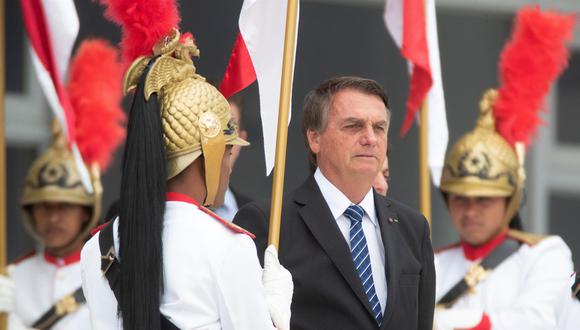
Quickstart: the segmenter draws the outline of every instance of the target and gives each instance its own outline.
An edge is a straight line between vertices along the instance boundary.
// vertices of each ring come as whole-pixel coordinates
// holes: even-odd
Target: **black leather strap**
[[[116,256],[113,239],[114,239],[113,227],[112,222],[108,222],[100,231],[99,236],[99,244],[101,255],[101,270],[104,276],[106,277],[110,287],[114,294],[117,301],[119,301],[120,289],[120,283],[119,281],[121,272],[120,265]],[[161,313],[161,329],[166,330],[180,330],[172,323]]]
[[[481,266],[482,270],[487,272],[491,271],[519,249],[520,243],[514,239],[506,238],[503,242],[492,251],[479,265]],[[456,301],[470,289],[470,286],[466,280],[467,275],[463,278],[450,289],[437,303],[437,304],[447,308],[451,307]]]
[[[66,296],[60,300],[41,316],[32,326],[34,329],[43,330],[51,329],[55,324],[67,315],[76,311],[80,306],[86,302],[82,289],[82,287],[80,287],[72,293]]]
[[[575,281],[571,288],[573,297],[574,297],[579,300],[580,300],[580,274],[579,272],[575,272]]]

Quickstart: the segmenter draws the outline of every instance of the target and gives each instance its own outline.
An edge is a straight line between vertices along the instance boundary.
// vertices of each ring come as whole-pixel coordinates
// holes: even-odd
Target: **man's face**
[[[247,133],[245,130],[239,129],[240,125],[240,117],[241,115],[240,110],[236,104],[234,103],[229,103],[230,105],[231,112],[231,116],[239,130],[238,133],[239,137],[245,140],[247,139]],[[233,168],[242,148],[241,146],[234,146],[233,145],[230,159],[231,163],[231,167]]]
[[[373,186],[376,191],[380,194],[384,196],[386,196],[388,191],[389,167],[388,158],[385,158],[385,160],[383,166],[381,170],[376,176],[374,181],[373,182]]]
[[[224,201],[225,193],[229,184],[229,178],[231,174],[232,167],[232,163],[231,159],[233,147],[228,145],[226,147],[222,161],[220,173],[220,180],[218,188],[213,205],[213,207],[218,207],[223,205]]]
[[[448,199],[449,211],[455,228],[462,240],[467,243],[477,246],[485,243],[497,236],[497,235],[508,226],[504,222],[504,218],[507,205],[507,201],[505,197],[469,197],[453,194],[449,194]]]
[[[309,131],[308,136],[309,144],[312,151],[316,156],[318,165],[331,182],[340,181],[346,182],[358,179],[369,182],[369,186],[383,165],[386,157],[387,135],[388,125],[387,110],[382,100],[378,96],[366,94],[352,89],[345,89],[332,96],[328,117],[327,127],[323,132]]]
[[[75,204],[58,202],[45,202],[32,205],[31,212],[32,219],[37,233],[42,239],[47,250],[53,250],[65,247],[73,241],[80,233],[83,228],[84,224],[88,221],[90,216],[83,206]]]

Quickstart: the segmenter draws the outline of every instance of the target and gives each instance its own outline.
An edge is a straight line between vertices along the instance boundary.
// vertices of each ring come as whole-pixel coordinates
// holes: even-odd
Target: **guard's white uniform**
[[[505,260],[491,272],[489,276],[477,285],[475,294],[465,294],[453,305],[452,309],[474,309],[482,311],[487,314],[493,330],[534,329],[557,329],[558,303],[563,298],[562,294],[569,285],[569,278],[572,271],[571,253],[568,247],[559,236],[551,236],[532,246],[523,243],[517,251]],[[473,261],[466,258],[461,245],[456,245],[436,253],[436,302],[465,275]]]
[[[563,297],[560,302],[557,309],[559,314],[558,319],[559,319],[559,323],[558,330],[576,330],[580,329],[580,301],[575,297],[571,297],[571,288],[574,282],[574,278],[575,277],[571,276],[567,285],[565,291],[562,295]]]
[[[180,329],[246,329],[251,330],[274,329],[268,310],[261,281],[262,271],[257,258],[255,245],[249,236],[233,230],[228,222],[222,223],[199,208],[192,199],[180,194],[170,193],[166,205],[163,236],[164,290],[161,300],[160,312]],[[117,302],[114,295],[100,269],[101,259],[99,244],[99,232],[86,243],[82,251],[83,286],[91,314],[91,322],[94,330],[105,330],[122,329],[121,322],[117,316]],[[115,248],[118,252],[118,219],[113,222]]]
[[[52,257],[41,251],[33,254],[15,263],[11,269],[10,275],[15,284],[15,312],[24,325],[31,327],[47,311],[62,298],[75,292],[81,285],[80,250],[64,258],[58,258]],[[52,329],[57,330],[75,330],[90,329],[88,307],[83,303],[78,310],[69,314],[55,324]]]

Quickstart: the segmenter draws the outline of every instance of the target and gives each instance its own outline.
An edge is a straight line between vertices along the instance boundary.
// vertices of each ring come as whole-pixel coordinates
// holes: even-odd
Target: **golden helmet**
[[[475,129],[466,134],[458,140],[447,154],[442,175],[440,188],[442,192],[456,194],[471,197],[510,197],[506,218],[509,222],[517,211],[525,180],[525,174],[523,170],[523,145],[514,148],[496,131],[493,113],[493,106],[498,94],[496,90],[491,89],[485,92],[480,103],[480,112]]]
[[[68,147],[67,142],[62,130],[55,119],[53,125],[53,142],[50,148],[33,162],[26,176],[20,202],[24,214],[23,219],[25,227],[36,240],[42,242],[36,231],[30,212],[30,207],[36,203],[51,202],[67,203],[85,206],[91,210],[90,220],[85,225],[75,241],[84,240],[88,235],[90,230],[97,224],[100,213],[102,190],[98,166],[94,165],[89,168],[93,192],[88,192],[82,181],[73,156]]]
[[[171,34],[156,44],[153,56],[142,56],[133,61],[125,76],[123,87],[125,93],[135,88],[142,74],[150,61],[154,61],[145,80],[144,96],[147,101],[152,93],[158,93],[163,130],[163,134],[167,155],[167,180],[176,176],[203,154],[204,159],[207,196],[204,205],[213,205],[219,184],[221,165],[226,145],[236,145],[245,146],[250,144],[238,137],[237,127],[231,117],[230,107],[228,102],[218,90],[197,73],[190,56],[199,56],[199,51],[191,38],[180,39],[180,32],[173,28]]]

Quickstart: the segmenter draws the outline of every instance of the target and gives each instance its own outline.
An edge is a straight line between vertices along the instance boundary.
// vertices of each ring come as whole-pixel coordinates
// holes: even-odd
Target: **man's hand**
[[[290,309],[293,292],[293,285],[291,273],[281,265],[278,259],[276,248],[271,244],[265,251],[264,262],[264,268],[262,282],[265,290],[265,294],[271,318],[277,329],[282,330],[289,330],[291,313]]]
[[[449,310],[441,308],[435,308],[434,325],[434,330],[443,330],[466,329],[474,328],[476,326],[480,323],[483,317],[483,311],[474,309],[469,309]]]

